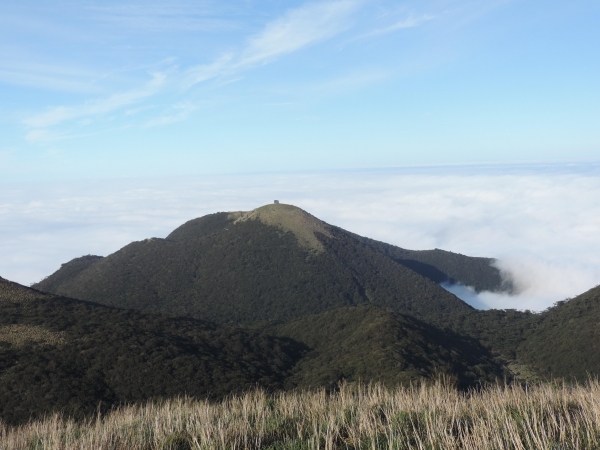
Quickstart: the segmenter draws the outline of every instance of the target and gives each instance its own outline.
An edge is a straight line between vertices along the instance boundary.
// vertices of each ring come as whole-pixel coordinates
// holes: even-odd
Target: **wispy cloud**
[[[101,76],[98,72],[62,64],[46,64],[37,62],[25,61],[21,58],[14,57],[9,59],[5,58],[0,60],[0,82],[14,85],[79,93],[98,93],[101,89],[93,82]]]
[[[390,77],[389,71],[378,69],[366,69],[364,70],[358,70],[326,80],[302,86],[295,86],[293,93],[297,96],[315,95],[316,93],[321,98],[325,96],[337,95],[341,93],[345,93],[369,86],[382,81]]]
[[[186,70],[183,76],[182,88],[186,90],[196,84],[224,75],[235,73],[234,69],[235,65],[234,61],[235,55],[231,53],[227,53],[222,55],[214,61],[208,64],[196,65]]]
[[[190,102],[179,102],[171,107],[162,115],[148,121],[144,124],[144,128],[149,128],[167,125],[182,121],[188,118],[191,113],[197,109],[197,106]]]
[[[152,32],[179,31],[211,31],[231,29],[235,27],[235,21],[231,19],[220,17],[219,13],[229,9],[217,3],[211,4],[204,2],[186,3],[175,1],[167,2],[150,2],[128,3],[113,5],[89,6],[95,20],[101,22],[108,22],[129,30],[134,29]]]
[[[288,11],[278,18],[266,24],[262,32],[250,38],[240,50],[223,54],[210,63],[193,66],[179,73],[173,65],[171,72],[159,72],[152,74],[152,79],[140,88],[132,89],[114,94],[106,98],[91,100],[79,106],[59,106],[27,118],[22,122],[30,128],[26,138],[32,142],[50,141],[54,135],[45,129],[66,122],[88,117],[101,116],[140,102],[159,93],[168,84],[178,84],[184,91],[196,84],[210,80],[234,75],[255,66],[270,62],[277,58],[339,34],[350,26],[352,14],[358,9],[359,0],[338,0],[328,2],[310,3]],[[145,126],[163,125],[185,119],[191,111],[189,107],[179,108],[177,114],[157,117],[146,122]],[[133,13],[126,9],[124,16],[131,18]],[[146,14],[136,9],[140,17],[145,18]],[[165,15],[168,8],[160,9]]]
[[[291,11],[266,26],[262,33],[250,39],[238,62],[238,66],[244,66],[264,63],[281,55],[293,52],[312,44],[332,37],[347,29],[350,25],[351,14],[355,12],[359,4],[357,1],[350,1],[344,0],[335,2],[313,3]]]
[[[363,39],[387,34],[392,33],[399,30],[419,27],[425,23],[432,20],[436,18],[436,16],[430,15],[413,16],[411,15],[392,24],[384,27],[378,28],[358,36],[353,40]]]
[[[167,77],[165,73],[154,73],[151,80],[141,88],[114,94],[107,98],[93,100],[79,106],[68,107],[62,106],[53,108],[46,112],[32,116],[24,120],[25,124],[33,128],[43,128],[59,124],[66,121],[86,117],[105,114],[130,105],[140,101],[157,93],[164,85]]]
[[[239,52],[226,53],[210,64],[196,66],[187,70],[184,78],[186,88],[201,82],[224,75],[231,75],[248,68],[267,63],[279,57],[299,50],[316,43],[330,38],[350,28],[352,15],[358,8],[360,4],[357,0],[342,0],[332,2],[310,3],[298,8],[290,10],[282,16],[267,24],[262,32],[250,38],[243,49]]]
[[[64,139],[64,136],[60,136],[45,129],[35,129],[30,131],[26,134],[25,138],[28,142],[37,143],[44,143],[56,141]]]

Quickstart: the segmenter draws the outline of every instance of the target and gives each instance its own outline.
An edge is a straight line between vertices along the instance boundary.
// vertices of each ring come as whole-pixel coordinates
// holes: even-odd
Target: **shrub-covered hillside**
[[[117,404],[188,395],[203,397],[218,397],[260,385],[269,388],[281,388],[289,371],[305,351],[304,346],[285,338],[278,338],[237,328],[224,328],[192,319],[168,317],[118,309],[71,299],[46,295],[0,278],[0,420],[18,422],[53,411],[81,417]]]
[[[271,390],[300,387],[330,387],[343,380],[377,380],[389,385],[412,383],[444,374],[468,386],[503,375],[502,368],[485,349],[475,343],[382,308],[370,305],[340,309],[264,330],[220,326],[188,318],[178,318],[111,307],[47,294],[0,279],[0,421],[19,423],[55,411],[76,417],[85,417],[119,404],[189,395],[198,398],[214,398],[260,386]]]
[[[444,373],[462,387],[472,386],[482,382],[489,382],[511,376],[503,366],[475,339],[461,336],[449,330],[443,331],[414,318],[371,305],[362,305],[357,307],[341,308],[274,327],[269,332],[301,342],[312,350],[294,367],[292,376],[288,380],[288,386],[310,387],[335,385],[340,381],[373,381],[382,382],[390,386],[407,385],[421,379],[430,379]]]
[[[535,321],[525,339],[517,351],[519,359],[528,363],[541,374],[547,377],[558,377],[573,380],[585,381],[589,376],[600,376],[600,285],[572,299],[560,302],[542,314],[535,317]]]
[[[439,286],[438,281],[454,279],[481,287],[500,288],[500,274],[485,258],[471,258],[447,252],[413,252],[362,238],[326,224],[298,208],[288,205],[269,205],[247,213],[218,213],[190,221],[174,231],[165,239],[151,239],[133,243],[105,258],[98,259],[82,270],[80,260],[73,261],[33,287],[48,292],[110,305],[191,317],[229,324],[250,324],[288,321],[341,307],[371,303],[428,321],[441,318],[449,313],[472,310],[469,306]]]

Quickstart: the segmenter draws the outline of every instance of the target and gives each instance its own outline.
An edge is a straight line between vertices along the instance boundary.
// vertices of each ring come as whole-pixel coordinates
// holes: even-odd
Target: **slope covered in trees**
[[[325,223],[298,208],[288,205],[268,205],[247,213],[217,213],[187,222],[164,239],[151,239],[132,243],[108,257],[95,260],[81,271],[71,270],[72,262],[33,287],[48,292],[110,305],[198,318],[220,323],[247,324],[288,321],[341,307],[372,303],[428,321],[438,319],[451,313],[471,311],[469,306],[439,286],[439,282],[451,279],[485,288],[500,288],[500,273],[484,258],[473,258],[442,251],[422,252],[409,251],[360,237]]]
[[[271,389],[335,386],[338,381],[378,380],[389,385],[404,384],[445,374],[465,386],[501,377],[504,369],[485,349],[476,342],[433,327],[413,318],[371,305],[339,309],[286,324],[260,329],[247,329],[217,325],[189,318],[179,318],[122,309],[47,294],[0,279],[0,420],[11,423],[20,423],[58,410],[69,416],[82,418],[119,404],[188,395],[198,398],[215,398],[260,386]]]
[[[541,375],[547,378],[557,377],[571,380],[586,381],[589,376],[596,377],[600,376],[600,285],[572,299],[560,302],[540,315],[535,315],[533,324],[522,343],[516,351],[519,359],[529,364]]]
[[[378,381],[391,386],[413,384],[416,380],[434,378],[441,374],[449,375],[461,387],[472,386],[478,383],[511,377],[501,363],[492,356],[490,352],[475,339],[461,336],[449,330],[442,330],[410,316],[372,305],[361,306],[340,308],[269,329],[270,333],[291,338],[304,344],[311,350],[295,367],[288,381],[288,386],[310,387],[334,385],[340,381]]]
[[[282,388],[288,373],[306,350],[303,345],[286,338],[278,338],[238,328],[225,328],[188,318],[174,318],[119,309],[62,297],[52,296],[0,279],[0,419],[10,422],[20,422],[54,411],[61,411],[79,418],[117,404],[188,395],[200,397],[217,397],[261,385],[268,388]]]

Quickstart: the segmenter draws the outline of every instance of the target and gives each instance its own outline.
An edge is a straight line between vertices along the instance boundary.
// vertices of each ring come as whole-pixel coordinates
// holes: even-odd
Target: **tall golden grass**
[[[105,416],[78,423],[58,415],[18,427],[0,426],[0,448],[7,449],[305,449],[585,449],[600,448],[600,385],[596,380],[575,388],[559,384],[544,384],[528,388],[515,385],[494,385],[478,391],[460,392],[441,380],[433,384],[407,388],[388,389],[380,385],[342,385],[338,391],[328,394],[324,390],[304,392],[287,392],[271,395],[259,390],[214,403],[186,398],[137,406],[122,407]]]

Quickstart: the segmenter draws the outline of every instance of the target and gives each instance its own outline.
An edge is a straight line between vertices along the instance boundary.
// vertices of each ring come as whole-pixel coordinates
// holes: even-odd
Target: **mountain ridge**
[[[250,212],[216,213],[189,221],[174,230],[165,238],[135,242],[104,258],[71,261],[49,277],[34,285],[38,289],[57,294],[119,306],[157,312],[167,312],[223,323],[249,324],[254,322],[287,321],[338,307],[372,303],[425,319],[453,310],[471,310],[469,306],[438,285],[442,282],[477,272],[482,280],[481,285],[501,287],[501,278],[498,270],[490,265],[491,259],[471,258],[450,253],[435,253],[437,260],[431,257],[424,262],[409,258],[419,252],[405,250],[361,237],[321,221],[308,213],[292,205],[265,205]],[[462,272],[454,270],[451,277],[434,266],[445,258],[447,267],[463,264],[467,266]]]

